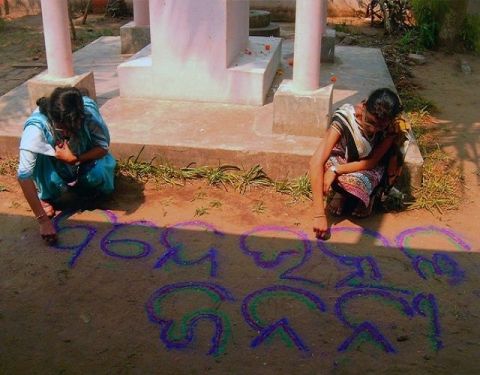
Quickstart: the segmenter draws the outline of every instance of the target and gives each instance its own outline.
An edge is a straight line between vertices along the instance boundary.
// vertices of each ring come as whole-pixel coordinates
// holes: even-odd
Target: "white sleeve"
[[[20,150],[24,150],[29,151],[34,153],[38,153],[50,156],[55,156],[55,151],[53,147],[47,142],[42,131],[36,126],[30,125],[31,126],[26,126],[23,132],[20,143]]]
[[[32,177],[36,162],[37,154],[33,152],[20,149],[19,164],[17,174],[18,178],[23,180],[28,179]]]

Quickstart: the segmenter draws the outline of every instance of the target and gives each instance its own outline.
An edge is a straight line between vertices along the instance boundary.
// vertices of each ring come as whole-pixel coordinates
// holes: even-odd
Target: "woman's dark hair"
[[[82,94],[77,88],[69,87],[57,87],[52,93],[49,98],[43,97],[38,99],[36,103],[39,107],[40,112],[49,118],[49,120],[57,126],[74,133],[77,132],[82,123],[85,116]]]
[[[375,116],[375,118],[381,121],[389,121],[396,117],[402,110],[401,102],[397,94],[392,90],[388,88],[381,88],[372,92],[369,96],[366,102],[366,108],[369,113]]]

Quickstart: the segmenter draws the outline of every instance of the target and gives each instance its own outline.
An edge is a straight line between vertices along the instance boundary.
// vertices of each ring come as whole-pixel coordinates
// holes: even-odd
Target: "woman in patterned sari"
[[[114,191],[114,172],[116,161],[108,151],[110,141],[109,132],[99,112],[97,105],[90,97],[83,96],[77,88],[56,88],[49,98],[42,98],[37,101],[39,108],[26,120],[21,140],[18,173],[18,180],[25,196],[40,226],[40,235],[49,244],[55,243],[57,239],[56,232],[51,219],[55,214],[54,205],[63,194],[70,190],[90,198],[103,194],[108,194]]]
[[[398,170],[402,160],[399,156],[399,138],[403,134],[396,119],[401,110],[401,105],[398,95],[388,88],[376,89],[365,101],[355,106],[348,104],[343,105],[333,114],[331,124],[324,139],[315,152],[310,162],[310,171],[312,186],[314,216],[313,229],[317,238],[326,239],[329,235],[324,198],[331,188],[336,192],[335,196],[330,202],[327,208],[332,215],[342,215],[346,206],[353,207],[352,215],[359,217],[367,217],[371,212],[374,199],[382,183],[386,180],[390,185],[399,174]],[[389,178],[384,178],[387,173]]]

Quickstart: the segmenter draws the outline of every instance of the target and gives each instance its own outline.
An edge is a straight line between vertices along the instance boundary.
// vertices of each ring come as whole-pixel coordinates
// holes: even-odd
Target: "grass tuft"
[[[15,176],[17,171],[18,165],[18,158],[11,157],[9,158],[4,158],[0,157],[0,175],[2,175]]]
[[[260,200],[256,200],[254,205],[252,209],[251,208],[252,212],[253,212],[257,214],[261,214],[265,213],[265,212],[267,208],[264,202]]]
[[[420,111],[408,113],[408,117],[410,121],[420,149],[424,158],[423,175],[423,179],[421,187],[412,193],[415,197],[415,201],[409,204],[409,209],[425,209],[431,212],[442,212],[446,210],[451,210],[458,209],[463,191],[463,178],[460,169],[456,164],[455,159],[446,154],[437,143],[439,130],[435,121],[425,109]]]
[[[209,209],[206,207],[199,207],[201,208],[197,208],[194,215],[195,217],[200,216],[207,215],[209,213]]]
[[[414,192],[415,200],[409,207],[409,209],[425,209],[431,212],[437,212],[442,213],[446,210],[453,210],[458,209],[463,189],[463,180],[459,168],[455,166],[455,160],[447,155],[438,147],[435,151],[431,152],[424,156],[425,159],[422,186]]]
[[[268,187],[272,186],[273,182],[258,164],[250,169],[236,176],[235,186],[240,193],[245,193],[250,187],[255,186],[261,186]]]

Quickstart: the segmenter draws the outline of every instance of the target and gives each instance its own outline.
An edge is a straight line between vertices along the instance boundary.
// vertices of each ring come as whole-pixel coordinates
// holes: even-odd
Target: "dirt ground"
[[[38,228],[13,176],[0,175],[0,283],[0,374],[353,374],[471,374],[480,372],[478,359],[480,328],[480,243],[478,232],[480,217],[479,114],[480,58],[431,52],[425,65],[412,67],[415,78],[422,86],[421,94],[436,103],[441,130],[438,146],[457,157],[466,184],[461,209],[434,214],[421,210],[379,214],[364,220],[334,219],[332,237],[327,243],[313,240],[310,201],[292,203],[290,197],[262,189],[240,193],[212,187],[200,181],[181,186],[143,186],[122,178],[113,199],[99,209],[57,218],[60,241],[56,247],[46,247],[38,235]],[[459,58],[467,59],[473,71],[466,77],[459,67]]]
[[[46,69],[46,61],[42,26],[41,15],[23,16],[16,19],[13,13],[5,22],[3,28],[0,26],[0,75],[1,79],[0,88],[0,95],[4,95],[5,93]],[[76,50],[103,35],[119,35],[119,27],[128,21],[124,19],[116,19],[105,17],[101,15],[88,15],[86,24],[82,25],[82,17],[79,17],[74,20],[77,39],[72,42],[72,48]]]

